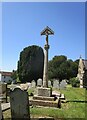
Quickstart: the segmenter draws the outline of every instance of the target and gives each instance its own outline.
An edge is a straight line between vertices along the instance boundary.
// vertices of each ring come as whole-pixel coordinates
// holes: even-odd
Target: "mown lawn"
[[[62,107],[60,109],[58,108],[39,107],[30,107],[30,111],[31,117],[51,117],[55,118],[55,120],[57,120],[58,118],[58,120],[60,119],[59,118],[63,120],[63,119],[65,120],[66,117],[66,119],[67,120],[67,118],[74,118],[72,119],[77,118],[77,119],[80,118],[85,118],[86,109],[87,103],[85,103],[86,99],[86,95],[85,91],[86,93],[85,89],[81,88],[77,88],[67,87],[66,89],[62,90],[57,90],[56,88],[56,91],[59,91],[64,94],[67,102],[66,103],[62,103]],[[7,111],[2,113],[4,113],[4,118],[9,118],[10,116],[10,110]]]

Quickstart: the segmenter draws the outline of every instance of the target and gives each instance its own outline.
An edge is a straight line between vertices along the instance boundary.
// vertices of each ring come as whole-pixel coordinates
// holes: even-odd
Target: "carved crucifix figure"
[[[48,35],[46,35],[46,43],[48,46]]]

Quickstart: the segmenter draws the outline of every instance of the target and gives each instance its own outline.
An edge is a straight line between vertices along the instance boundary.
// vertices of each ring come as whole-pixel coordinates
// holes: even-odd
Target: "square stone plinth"
[[[40,96],[44,96],[48,97],[52,96],[52,88],[50,88],[38,87],[37,90],[37,95]]]

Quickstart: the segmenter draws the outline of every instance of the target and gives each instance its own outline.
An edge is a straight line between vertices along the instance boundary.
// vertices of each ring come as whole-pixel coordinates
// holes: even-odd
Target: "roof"
[[[41,33],[41,35],[50,35],[54,34],[54,31],[52,30],[47,26]]]
[[[11,76],[12,74],[12,72],[8,72],[0,71],[1,75],[4,76]]]

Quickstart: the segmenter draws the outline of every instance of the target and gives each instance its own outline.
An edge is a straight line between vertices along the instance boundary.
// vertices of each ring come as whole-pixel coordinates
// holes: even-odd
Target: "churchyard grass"
[[[65,119],[70,118],[74,118],[72,119],[77,118],[85,118],[85,113],[86,113],[85,109],[86,107],[84,106],[87,106],[87,103],[85,103],[85,94],[86,96],[85,91],[85,89],[83,88],[73,88],[69,86],[67,86],[67,88],[62,90],[54,89],[52,90],[59,91],[63,94],[65,95],[66,101],[65,103],[62,103],[62,107],[59,109],[60,108],[55,108],[49,107],[51,108],[47,107],[30,107],[30,113],[31,115],[29,116],[34,117],[54,117],[55,119],[56,120],[59,118],[67,118]],[[10,114],[10,110],[7,111],[9,112],[5,111],[7,112],[2,112],[4,113],[4,117],[7,118],[11,117],[9,116]],[[29,94],[34,91],[35,90],[31,90],[29,93]]]
[[[67,102],[63,103],[62,102],[62,106],[61,109],[53,108],[35,108],[37,107],[31,108],[31,113],[32,115],[43,116],[47,116],[54,117],[55,119],[55,120],[59,118],[85,118],[85,107],[87,103],[85,103],[85,89],[83,88],[77,88],[67,87],[66,89],[60,90],[55,89],[53,90],[59,91],[64,94]]]

